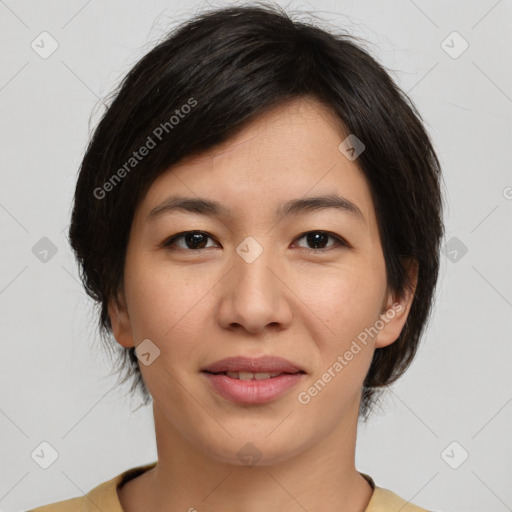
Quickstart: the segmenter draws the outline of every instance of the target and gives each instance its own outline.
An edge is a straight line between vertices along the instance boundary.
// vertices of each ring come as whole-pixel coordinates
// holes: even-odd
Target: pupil
[[[319,242],[322,246],[322,238],[324,239],[323,241],[325,242],[327,238],[326,234],[324,233],[310,233],[307,235],[307,239],[308,243],[315,245],[316,249]]]
[[[193,247],[188,247],[191,248],[202,248],[205,244],[206,237],[204,237],[204,235],[200,233],[190,233],[186,235],[185,236],[187,242],[187,246],[189,245],[189,241]],[[197,244],[201,245],[200,246],[201,247],[197,247]],[[203,239],[202,241],[203,243],[201,244],[201,239]]]

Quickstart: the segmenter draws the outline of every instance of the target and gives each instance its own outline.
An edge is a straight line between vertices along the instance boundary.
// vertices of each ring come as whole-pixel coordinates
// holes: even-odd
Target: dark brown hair
[[[111,103],[94,131],[81,164],[75,192],[69,239],[80,267],[80,276],[88,294],[100,306],[99,331],[105,343],[118,352],[116,369],[120,384],[132,379],[131,391],[141,390],[146,404],[150,397],[141,375],[134,348],[124,349],[113,340],[108,312],[108,303],[122,288],[126,247],[135,209],[155,179],[184,157],[200,153],[229,139],[256,117],[291,99],[308,96],[317,99],[332,110],[347,129],[365,144],[365,149],[356,160],[371,189],[385,260],[388,286],[399,298],[410,285],[404,266],[405,257],[416,259],[419,265],[418,281],[413,302],[405,325],[397,341],[376,351],[364,383],[360,412],[366,420],[377,389],[396,381],[410,365],[429,317],[438,276],[440,243],[443,233],[440,165],[420,116],[411,100],[395,84],[386,70],[364,49],[355,36],[322,29],[314,24],[292,20],[281,8],[259,3],[252,6],[223,8],[199,14],[174,30],[139,61],[129,72],[112,95]],[[142,159],[132,156],[144,146],[151,147],[149,138],[154,144]]]

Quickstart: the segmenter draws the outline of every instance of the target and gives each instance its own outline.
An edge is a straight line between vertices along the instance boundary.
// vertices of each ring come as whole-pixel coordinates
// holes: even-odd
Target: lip
[[[256,358],[252,358],[244,356],[232,356],[217,361],[201,369],[204,372],[216,373],[229,371],[232,372],[246,371],[255,373],[260,372],[266,372],[273,373],[278,372],[291,374],[300,372],[307,373],[304,369],[286,359],[275,356],[263,356]]]
[[[260,380],[240,380],[224,374],[215,374],[202,372],[214,390],[224,398],[237,403],[248,404],[259,404],[273,401],[279,398],[280,396],[303,380],[306,374],[302,373],[289,374],[285,373],[278,376]]]
[[[233,402],[247,404],[259,404],[274,401],[305,378],[307,372],[298,365],[280,357],[272,356],[264,356],[256,358],[241,356],[234,356],[219,360],[201,369],[201,371],[213,389],[222,397]],[[281,373],[281,375],[264,379],[240,380],[219,372]]]

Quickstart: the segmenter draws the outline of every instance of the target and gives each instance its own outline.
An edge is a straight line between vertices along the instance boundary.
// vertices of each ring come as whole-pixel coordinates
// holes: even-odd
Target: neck
[[[210,510],[216,511],[233,509],[235,504],[238,512],[266,512],[276,510],[284,512],[303,512],[307,510],[321,510],[325,512],[364,512],[372,494],[370,484],[355,469],[355,450],[358,406],[350,423],[341,422],[339,426],[314,445],[296,455],[288,456],[285,460],[265,465],[248,465],[227,463],[206,455],[204,451],[194,446],[169,423],[158,406],[154,404],[154,410],[158,457],[158,464],[152,469],[126,483],[118,492],[123,509],[127,512],[146,509],[156,512],[174,512]]]

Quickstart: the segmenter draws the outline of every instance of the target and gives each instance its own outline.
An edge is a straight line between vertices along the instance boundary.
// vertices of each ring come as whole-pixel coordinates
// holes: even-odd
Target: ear
[[[397,299],[391,291],[387,296],[387,301],[380,316],[380,320],[384,325],[378,332],[374,339],[374,344],[375,348],[382,348],[391,344],[397,340],[403,328],[407,318],[413,301],[418,279],[418,261],[410,258],[402,262],[411,282],[410,288],[407,288],[402,299]]]
[[[123,289],[114,296],[109,303],[108,310],[114,337],[119,344],[124,347],[127,348],[135,346],[133,338],[130,320],[124,292]]]

